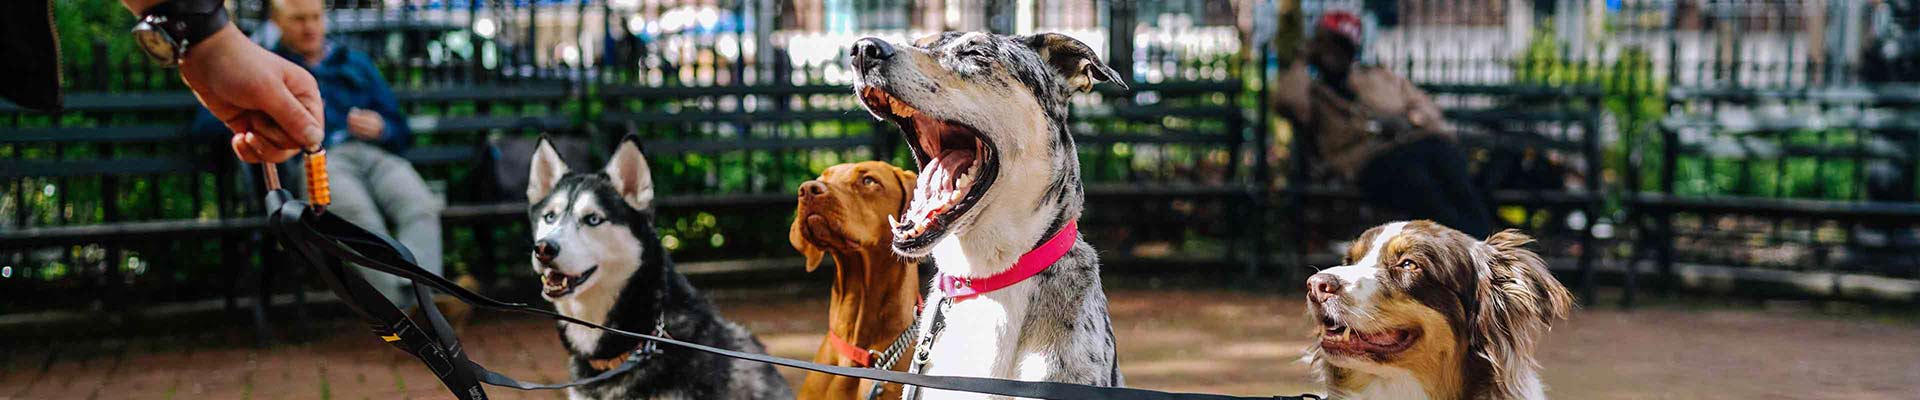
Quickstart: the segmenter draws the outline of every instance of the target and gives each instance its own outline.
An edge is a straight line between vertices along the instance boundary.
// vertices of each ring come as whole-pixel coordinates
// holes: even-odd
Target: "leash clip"
[[[303,149],[309,205],[316,213],[323,212],[331,201],[331,196],[325,148]],[[268,192],[281,190],[283,187],[280,181],[276,163],[261,163],[264,183]]]

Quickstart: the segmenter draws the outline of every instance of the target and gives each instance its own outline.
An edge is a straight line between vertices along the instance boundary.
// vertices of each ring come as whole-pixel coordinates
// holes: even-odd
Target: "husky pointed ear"
[[[1472,348],[1478,353],[1473,355],[1488,361],[1493,368],[1498,390],[1504,393],[1503,398],[1528,398],[1526,391],[1538,389],[1525,386],[1537,366],[1534,360],[1534,352],[1537,342],[1549,329],[1553,321],[1567,318],[1574,306],[1571,293],[1554,278],[1544,262],[1536,253],[1525,248],[1533,239],[1514,230],[1505,230],[1483,241],[1475,258],[1485,268],[1476,294],[1480,303],[1473,320]]]
[[[820,264],[824,256],[824,250],[804,238],[803,233],[803,215],[797,206],[789,236],[790,244],[804,255],[806,272],[813,272]]]
[[[1066,35],[1057,33],[1044,33],[1025,37],[1024,42],[1037,53],[1041,59],[1053,67],[1055,71],[1065,78],[1068,86],[1079,92],[1088,92],[1096,82],[1112,82],[1125,89],[1128,85],[1118,78],[1118,73],[1099,60],[1098,54],[1092,48],[1081,42]]]
[[[624,138],[609,162],[604,171],[622,199],[635,209],[644,212],[653,212],[654,186],[648,164],[640,149],[639,140],[636,136],[629,135]]]
[[[529,202],[537,202],[549,194],[562,176],[570,171],[550,141],[543,135],[537,143],[530,165],[527,193]]]

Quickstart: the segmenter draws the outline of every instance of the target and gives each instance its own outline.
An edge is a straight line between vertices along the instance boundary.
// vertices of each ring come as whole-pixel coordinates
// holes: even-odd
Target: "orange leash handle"
[[[313,150],[309,150],[305,158],[305,170],[310,204],[317,209],[322,209],[330,204],[331,196],[327,168],[326,153],[324,147]]]

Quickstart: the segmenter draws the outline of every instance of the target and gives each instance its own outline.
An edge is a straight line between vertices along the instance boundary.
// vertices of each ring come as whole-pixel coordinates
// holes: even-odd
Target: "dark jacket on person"
[[[61,94],[60,58],[50,1],[28,0],[0,1],[0,61],[0,78],[0,97],[26,108],[41,110],[52,110],[61,108],[63,101]]]
[[[356,140],[348,131],[348,114],[354,108],[366,109],[380,114],[385,123],[382,139],[373,143],[395,154],[401,153],[411,145],[411,132],[406,115],[399,110],[396,99],[385,79],[366,55],[350,49],[330,45],[321,61],[315,65],[307,63],[304,56],[276,44],[273,52],[306,69],[313,75],[324,103],[324,126],[326,130],[324,145],[330,147],[339,143]],[[223,125],[203,109],[191,128],[200,133],[226,132]]]
[[[277,44],[272,51],[308,70],[314,77],[325,106],[324,125],[327,131],[325,142],[327,146],[354,139],[348,132],[347,118],[350,110],[356,108],[366,109],[379,113],[385,122],[384,137],[376,144],[396,154],[406,149],[411,144],[411,134],[406,115],[400,112],[397,101],[386,80],[365,54],[345,47],[329,45],[319,63],[309,63],[304,56]]]
[[[1355,179],[1370,160],[1388,148],[1430,137],[1452,138],[1452,131],[1441,112],[1428,95],[1403,78],[1386,69],[1375,66],[1357,66],[1346,76],[1346,95],[1327,82],[1316,78],[1306,62],[1296,62],[1279,77],[1269,99],[1279,113],[1288,118],[1297,135],[1313,135],[1319,156],[1331,171],[1347,179]],[[1404,119],[1412,123],[1402,132],[1381,133],[1368,127],[1383,118]]]

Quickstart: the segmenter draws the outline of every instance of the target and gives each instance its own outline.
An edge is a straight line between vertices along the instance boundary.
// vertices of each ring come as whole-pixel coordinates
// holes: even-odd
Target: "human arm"
[[[1308,68],[1304,62],[1295,62],[1290,68],[1282,72],[1276,82],[1275,86],[1269,93],[1269,101],[1277,112],[1295,126],[1306,125],[1312,117],[1310,110],[1310,89],[1313,81],[1307,70]]]
[[[368,92],[364,109],[371,112],[381,120],[381,135],[373,142],[394,153],[404,151],[412,142],[412,132],[407,123],[407,116],[400,110],[396,97],[384,77],[369,59],[359,54],[353,54],[350,59],[355,75],[364,81]]]
[[[322,101],[312,76],[305,70],[251,42],[229,22],[197,43],[188,43],[187,55],[179,64],[182,79],[204,106],[234,134],[230,142],[235,152],[243,161],[252,163],[284,161],[304,148],[317,148],[323,138]],[[129,11],[138,16],[169,0],[121,0]]]

